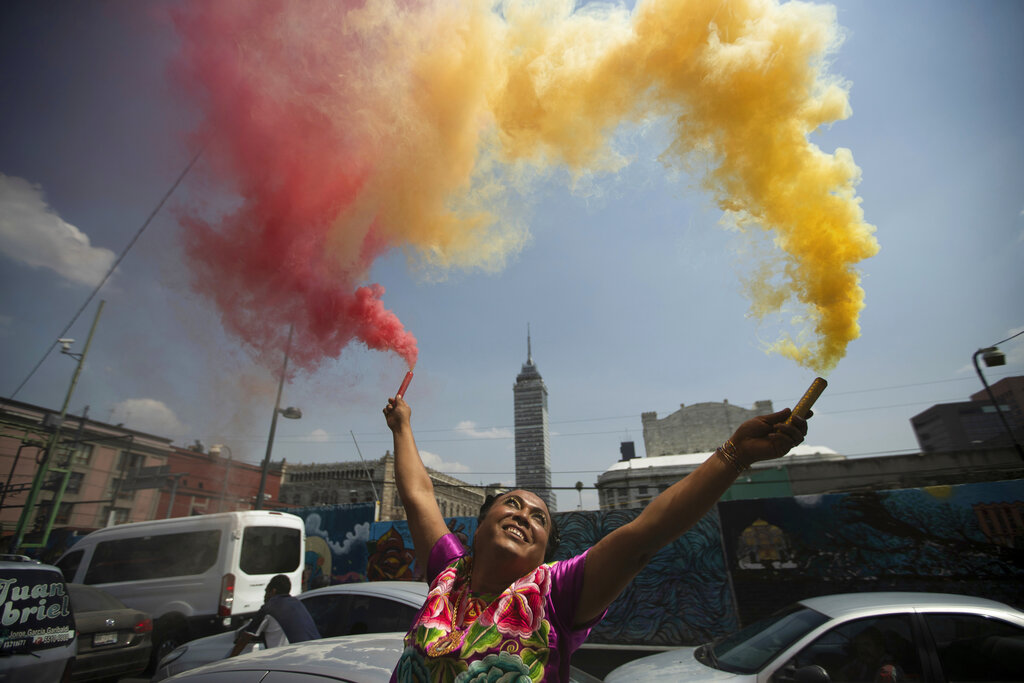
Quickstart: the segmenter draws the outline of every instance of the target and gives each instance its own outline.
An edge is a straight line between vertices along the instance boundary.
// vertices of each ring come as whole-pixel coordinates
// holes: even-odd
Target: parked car
[[[44,564],[21,555],[0,555],[0,661],[0,683],[19,683],[24,680],[39,683],[54,683],[65,680],[70,674],[76,651],[76,626],[73,609],[63,576],[55,566]]]
[[[732,634],[698,647],[685,647],[637,659],[615,669],[606,676],[605,683],[642,683],[646,681],[683,680],[695,682],[722,681],[769,683],[890,680],[931,681],[1024,681],[1024,613],[998,601],[952,594],[900,592],[868,592],[815,597],[803,600]]]
[[[169,679],[169,683],[265,683],[330,683],[335,680],[351,683],[387,683],[404,649],[404,632],[393,632],[344,636],[304,642],[256,652],[216,662],[183,672]],[[570,672],[570,683],[601,683],[598,679],[572,666]]]
[[[309,611],[323,638],[356,634],[406,631],[425,600],[428,588],[424,582],[398,581],[340,584],[308,591],[298,596]],[[231,653],[238,630],[191,641],[177,648],[161,659],[152,679],[154,683],[181,672],[225,658]],[[258,643],[248,645],[243,653],[260,649]]]
[[[98,586],[127,605],[148,612],[154,620],[153,663],[185,641],[229,630],[247,622],[262,604],[267,583],[275,574],[286,574],[294,586],[300,586],[304,567],[304,520],[290,513],[263,510],[229,512],[122,524],[94,531],[78,541],[55,562],[69,582]]]
[[[148,613],[127,606],[105,591],[90,586],[72,583],[68,584],[78,632],[77,654],[72,669],[72,680],[76,682],[113,679],[132,676],[141,673],[148,667],[152,646],[153,621]]]

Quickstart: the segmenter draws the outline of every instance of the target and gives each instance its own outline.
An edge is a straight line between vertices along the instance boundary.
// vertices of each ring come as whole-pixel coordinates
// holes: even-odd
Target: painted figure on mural
[[[382,580],[414,580],[413,572],[411,566],[414,559],[414,555],[411,549],[405,547],[404,540],[398,531],[393,526],[376,541],[372,548],[367,567],[367,579],[371,581]]]
[[[411,408],[400,395],[390,399],[383,412],[394,439],[396,482],[407,516],[418,566],[425,567],[430,592],[406,637],[405,648],[391,680],[454,680],[460,676],[484,677],[525,676],[536,682],[567,681],[571,656],[615,599],[658,550],[680,536],[701,519],[742,472],[754,462],[781,457],[805,438],[807,424],[786,410],[748,420],[701,466],[655,498],[634,520],[604,536],[593,547],[572,558],[553,562],[559,532],[544,501],[532,491],[516,490],[487,499],[481,509],[472,550],[466,548],[448,529],[434,495],[432,481],[420,458],[411,429]]]

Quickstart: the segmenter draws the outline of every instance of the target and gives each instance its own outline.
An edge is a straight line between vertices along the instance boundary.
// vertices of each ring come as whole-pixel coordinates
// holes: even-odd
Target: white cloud
[[[126,428],[168,438],[180,437],[186,433],[188,429],[168,406],[162,402],[154,399],[142,398],[140,399],[129,399],[116,404],[113,408],[110,421],[114,423],[122,423]]]
[[[329,433],[325,430],[319,428],[314,430],[308,435],[301,438],[302,441],[321,443],[325,443],[329,441],[330,437]]]
[[[73,225],[64,221],[47,205],[40,186],[31,184],[24,179],[0,173],[0,250],[12,259],[35,268],[49,268],[69,281],[79,284],[94,286],[100,283],[114,261],[115,255],[110,249],[91,247],[89,237]]]
[[[473,438],[492,439],[499,439],[512,438],[513,434],[512,430],[505,428],[497,428],[493,427],[486,430],[480,430],[476,429],[476,423],[472,421],[461,421],[456,426],[456,431]]]
[[[442,460],[441,456],[427,451],[420,450],[421,459],[426,467],[445,473],[464,472],[470,471],[468,467],[458,462],[446,462]]]

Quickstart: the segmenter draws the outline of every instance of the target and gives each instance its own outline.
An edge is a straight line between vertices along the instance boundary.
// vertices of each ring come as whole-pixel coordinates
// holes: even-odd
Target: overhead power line
[[[161,199],[131,239],[112,264],[100,282],[93,290],[63,329],[54,339],[66,337],[71,328],[89,304],[107,282],[124,258],[141,236],[166,202],[174,192],[202,154],[201,149],[190,161],[169,189]],[[8,402],[16,397],[21,390],[38,370],[54,348],[54,344],[49,344],[42,356],[17,387],[3,402],[0,407],[6,406]]]

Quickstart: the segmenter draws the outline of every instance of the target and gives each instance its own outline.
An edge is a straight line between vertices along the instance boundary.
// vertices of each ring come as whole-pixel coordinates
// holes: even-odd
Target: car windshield
[[[709,660],[719,669],[730,672],[748,674],[755,673],[780,652],[820,625],[827,621],[827,617],[817,611],[798,605],[783,610],[750,625],[711,644]]]

